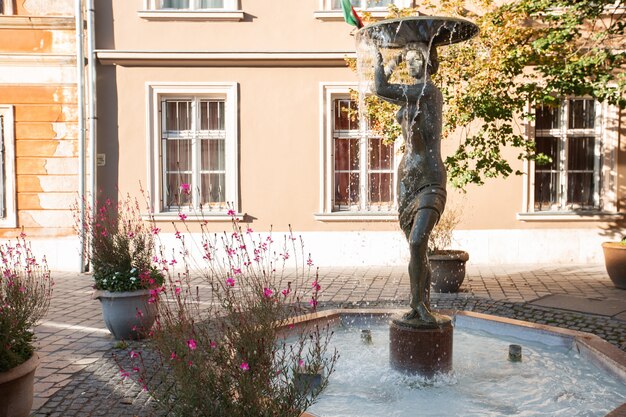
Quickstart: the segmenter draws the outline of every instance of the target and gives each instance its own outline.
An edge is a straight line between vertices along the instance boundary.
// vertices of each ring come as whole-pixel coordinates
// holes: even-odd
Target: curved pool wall
[[[474,312],[454,311],[440,311],[453,317],[456,326],[460,329],[479,332],[484,332],[504,338],[510,338],[529,343],[536,343],[559,350],[570,350],[578,354],[581,360],[586,360],[616,379],[626,385],[626,353],[595,335],[588,333],[483,314]],[[389,317],[402,311],[394,309],[357,309],[353,310],[329,310],[299,317],[293,322],[307,326],[330,323],[343,324],[354,327],[371,324],[373,322],[385,322]],[[626,415],[626,402],[605,416],[614,417]]]

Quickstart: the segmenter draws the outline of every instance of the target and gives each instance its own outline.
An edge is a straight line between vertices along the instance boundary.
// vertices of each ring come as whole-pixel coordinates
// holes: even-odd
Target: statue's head
[[[423,78],[426,68],[427,73],[431,75],[437,72],[439,65],[437,51],[434,45],[429,48],[429,45],[419,42],[406,44],[404,52],[404,58],[411,76],[417,79]]]

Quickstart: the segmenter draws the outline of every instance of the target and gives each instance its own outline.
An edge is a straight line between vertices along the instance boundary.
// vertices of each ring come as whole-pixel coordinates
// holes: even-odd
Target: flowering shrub
[[[163,282],[163,276],[158,269],[152,265],[152,261],[154,250],[154,237],[156,230],[149,224],[142,220],[137,200],[128,195],[116,204],[107,198],[103,203],[98,204],[94,212],[87,211],[83,225],[87,233],[86,247],[91,249],[89,257],[95,283],[95,289],[116,292],[131,291],[159,287]],[[74,210],[75,224],[78,229],[81,225],[76,207]]]
[[[243,229],[233,215],[233,231],[219,235],[211,234],[203,230],[200,244],[205,265],[200,272],[207,284],[206,294],[191,282],[191,262],[184,234],[176,232],[180,247],[178,260],[161,257],[159,262],[167,277],[166,284],[160,292],[158,302],[159,314],[148,350],[140,353],[132,350],[127,358],[127,368],[120,371],[123,378],[133,374],[169,416],[298,416],[312,404],[326,385],[337,358],[336,352],[327,352],[331,333],[328,328],[299,327],[292,322],[293,317],[315,310],[321,288],[312,269],[312,259],[301,257],[299,266],[288,280],[283,275],[286,262],[291,259],[297,261],[296,238],[286,238],[282,248],[276,252],[272,237],[255,235],[250,228]],[[297,379],[298,374],[312,371],[322,374],[320,386],[303,386]],[[182,264],[185,271],[175,274],[172,267]]]
[[[52,289],[52,282],[45,258],[40,264],[34,257],[24,234],[21,234],[14,246],[11,242],[0,245],[0,257],[2,261],[0,269],[0,373],[15,367],[28,360],[34,352],[33,344],[35,339],[33,328],[38,321],[42,319],[48,310]]]

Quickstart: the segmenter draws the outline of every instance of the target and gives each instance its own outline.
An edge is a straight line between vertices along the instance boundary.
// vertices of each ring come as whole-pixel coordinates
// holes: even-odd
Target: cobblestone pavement
[[[119,377],[119,369],[114,356],[125,358],[127,351],[115,349],[115,341],[104,327],[98,302],[91,299],[91,276],[64,272],[54,274],[56,284],[49,314],[37,331],[42,362],[36,373],[34,416],[82,417],[87,416],[147,416],[156,415],[150,400],[136,385]],[[523,265],[489,266],[469,266],[466,280],[458,294],[433,294],[432,303],[435,308],[468,310],[594,333],[626,351],[626,291],[614,289],[602,265],[537,266]],[[410,288],[405,266],[378,266],[374,267],[321,268],[319,280],[324,288],[321,304],[324,308],[339,307],[345,308],[404,304]],[[574,301],[561,308],[550,307],[551,297],[565,296]],[[599,305],[617,305],[617,310],[608,313],[602,309],[594,310]],[[559,307],[562,297],[552,303]],[[584,301],[597,302],[590,304],[584,309]]]

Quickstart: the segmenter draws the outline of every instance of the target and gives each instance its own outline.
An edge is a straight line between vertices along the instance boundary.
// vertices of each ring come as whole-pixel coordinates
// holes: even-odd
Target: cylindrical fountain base
[[[424,328],[404,326],[392,321],[390,325],[390,365],[396,370],[419,374],[425,377],[429,378],[438,373],[446,373],[452,370],[453,327],[449,321],[436,328]]]

